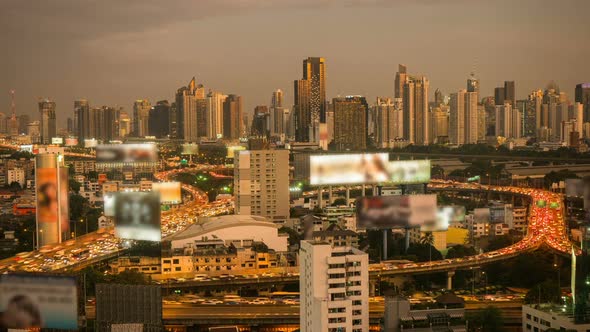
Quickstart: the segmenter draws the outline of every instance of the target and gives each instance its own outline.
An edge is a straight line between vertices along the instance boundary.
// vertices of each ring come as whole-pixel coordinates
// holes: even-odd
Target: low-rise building
[[[325,241],[334,246],[338,246],[351,247],[358,248],[358,234],[350,230],[345,229],[337,224],[331,224],[325,230],[317,231],[313,231],[312,236],[313,240],[318,241]]]
[[[550,329],[554,329],[558,331],[590,331],[590,323],[582,324],[576,324],[570,314],[564,312],[564,307],[551,304],[530,304],[522,306],[522,331],[527,332],[541,332]]]
[[[161,273],[161,264],[160,257],[128,256],[120,257],[116,259],[109,262],[109,265],[111,272],[117,274],[126,271],[135,271],[140,272],[146,274],[157,274]]]

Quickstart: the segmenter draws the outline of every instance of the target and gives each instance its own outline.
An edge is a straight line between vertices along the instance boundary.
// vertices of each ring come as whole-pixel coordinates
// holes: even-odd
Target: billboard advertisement
[[[60,235],[61,233],[60,241],[68,240],[70,236],[69,203],[69,184],[68,175],[69,177],[68,167],[60,167],[59,170],[59,203],[60,225]]]
[[[161,183],[154,182],[152,185],[152,191],[159,193],[160,197],[160,202],[168,204],[177,204],[181,202],[181,186],[180,182],[159,182]]]
[[[43,328],[64,329],[74,330],[78,328],[77,305],[77,296],[76,281],[74,277],[60,276],[17,274],[2,274],[0,278],[0,326],[4,328],[15,329]]]
[[[571,197],[583,197],[584,195],[584,180],[582,179],[565,179],[565,192],[566,196]]]
[[[157,154],[157,149],[155,144],[115,144],[111,145],[98,145],[96,148],[96,161],[106,163],[124,163],[147,162],[157,162],[158,155]]]
[[[431,165],[430,160],[409,160],[405,161],[394,161],[389,163],[388,167],[388,171],[390,175],[391,182],[395,184],[403,184],[426,183],[430,182],[431,172]]]
[[[109,217],[114,217],[115,215],[115,201],[114,196],[115,198],[115,193],[110,192],[112,193],[108,193],[103,196],[104,206],[104,216]]]
[[[474,222],[477,223],[489,223],[491,220],[491,213],[489,208],[475,208],[474,211]]]
[[[139,240],[156,241],[161,241],[161,228],[160,199],[159,194],[155,192],[118,192],[114,194],[115,222],[115,234],[118,238]]]
[[[352,154],[330,155],[314,155],[310,156],[310,185],[328,185],[373,183],[388,182],[390,178],[388,171],[389,155],[385,153],[377,154]]]
[[[59,235],[57,223],[59,218],[58,201],[58,195],[57,174],[58,168],[36,168],[36,186],[37,208],[38,242],[40,246],[51,243],[55,243],[59,242]]]
[[[437,216],[436,195],[415,195],[362,197],[358,199],[356,203],[357,223],[357,228],[366,229],[383,229],[413,227],[436,227],[437,223]]]
[[[199,150],[199,146],[197,144],[189,143],[184,143],[186,144],[182,144],[182,150],[181,154],[184,155],[197,155]]]
[[[97,147],[98,143],[96,139],[84,139],[84,147],[87,148],[93,148]]]
[[[448,229],[449,225],[456,223],[463,223],[465,220],[465,207],[461,206],[443,206],[438,208],[437,213],[437,217],[436,224],[430,225],[425,224],[421,226],[421,231],[424,232],[443,231]]]
[[[239,146],[227,146],[227,158],[231,158],[231,159],[235,158],[235,154],[237,151],[241,151],[246,150],[246,147],[237,145]]]
[[[63,143],[63,138],[61,137],[53,137],[51,140],[52,144],[58,145],[62,145]]]
[[[65,146],[77,146],[78,144],[78,139],[76,138],[66,138],[65,141]]]
[[[33,153],[33,145],[20,145],[20,151],[29,152],[29,153]]]

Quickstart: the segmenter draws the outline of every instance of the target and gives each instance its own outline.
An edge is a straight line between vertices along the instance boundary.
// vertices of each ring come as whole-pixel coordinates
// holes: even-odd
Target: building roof
[[[325,229],[327,230],[319,231],[314,231],[312,235],[314,238],[317,237],[342,236],[346,236],[353,237],[358,235],[353,231],[344,229],[338,225],[336,224],[331,224]]]
[[[461,298],[452,293],[447,293],[442,295],[441,295],[436,298],[436,302],[447,305],[450,304],[463,304],[465,303],[464,299]]]
[[[223,215],[214,217],[204,218],[198,222],[189,226],[183,230],[167,237],[163,240],[169,241],[186,239],[201,236],[217,230],[235,227],[254,226],[274,228],[278,230],[279,226],[271,222],[266,218],[261,216],[245,215]]]

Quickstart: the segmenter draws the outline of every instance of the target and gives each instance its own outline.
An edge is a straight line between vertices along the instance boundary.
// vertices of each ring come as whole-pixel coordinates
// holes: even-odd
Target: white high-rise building
[[[148,125],[149,113],[152,107],[149,101],[145,99],[141,100],[135,100],[133,108],[133,129],[135,136],[139,137],[143,137],[149,135],[149,129]]]
[[[465,144],[477,144],[479,135],[478,128],[479,121],[478,102],[478,92],[466,92],[465,97]]]
[[[511,103],[506,103],[503,105],[496,105],[496,136],[499,136],[507,138],[520,138],[522,135],[522,116],[521,112],[517,109],[512,107]]]
[[[580,135],[581,138],[583,135],[583,117],[584,105],[578,102],[577,101],[574,105],[574,118],[576,122],[576,130]]]
[[[236,153],[234,163],[234,190],[236,214],[263,216],[274,222],[285,222],[289,217],[290,207],[289,194],[289,150],[247,150]]]
[[[287,108],[279,107],[275,107],[270,109],[270,132],[271,136],[279,136],[283,140],[287,137],[288,133],[289,120],[290,116],[290,110]]]
[[[399,139],[403,137],[403,127],[404,123],[403,118],[402,98],[397,98],[393,99],[389,98],[382,98],[378,97],[375,104],[372,108],[372,112],[374,115],[374,128],[375,140],[378,147],[383,148],[393,147],[393,143],[395,139]]]
[[[273,92],[271,100],[271,108],[279,108],[283,107],[284,94],[282,90],[280,89],[278,89]]]
[[[300,332],[316,332],[323,331],[334,332],[341,331],[362,332],[369,331],[369,309],[368,302],[369,296],[368,255],[360,250],[350,247],[332,247],[329,243],[321,241],[309,241],[305,240],[301,242],[300,257]]]
[[[210,91],[207,95],[206,109],[207,117],[207,137],[214,139],[223,137],[223,103],[227,97],[227,95],[225,95],[220,92],[214,92]]]
[[[465,144],[465,109],[465,96],[468,92],[465,90],[460,90],[459,92],[450,94],[450,99],[449,127],[449,134],[450,144],[461,145]]]

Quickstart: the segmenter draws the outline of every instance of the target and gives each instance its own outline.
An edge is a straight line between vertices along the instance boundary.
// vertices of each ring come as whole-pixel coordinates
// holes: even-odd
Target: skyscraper
[[[433,108],[431,112],[431,122],[430,120],[431,128],[431,137],[434,143],[440,144],[448,141],[449,137],[449,106],[441,104],[441,105]]]
[[[502,105],[496,106],[496,136],[499,136],[507,138],[519,138],[523,135],[521,133],[522,123],[522,119],[521,112],[517,109],[512,107],[512,106],[508,100]]]
[[[395,81],[394,94],[394,98],[403,98],[403,94],[404,86],[406,82],[407,73],[407,69],[405,65],[399,63],[398,67],[398,71],[396,74]]]
[[[368,302],[369,296],[368,255],[360,250],[350,247],[333,247],[327,242],[302,240],[299,253],[300,263],[300,332],[337,331],[350,331],[354,332],[369,331],[369,307]]]
[[[478,142],[479,134],[479,129],[478,131],[479,123],[478,94],[478,92],[466,92],[465,97],[465,144],[475,144]]]
[[[576,85],[575,92],[575,101],[583,105],[584,118],[584,122],[590,122],[590,83],[582,83]]]
[[[475,77],[475,73],[473,71],[467,81],[467,92],[479,92],[479,80]]]
[[[496,87],[494,91],[494,95],[495,105],[500,105],[500,106],[504,104],[505,96],[505,88],[503,87]]]
[[[464,90],[460,90],[459,92],[450,94],[450,99],[449,127],[449,139],[451,144],[460,145],[465,144],[465,117],[465,97],[468,91]]]
[[[220,92],[209,91],[207,95],[207,103],[206,107],[207,111],[207,120],[208,125],[207,136],[214,139],[223,137],[223,102],[228,97]]]
[[[440,104],[444,104],[444,97],[441,91],[437,88],[435,91],[434,96],[434,106],[436,107],[442,105]]]
[[[375,126],[375,142],[378,148],[389,148],[393,147],[393,142],[397,139],[401,139],[403,136],[403,113],[402,100],[400,97],[393,100],[390,98],[382,98],[378,97],[373,107],[373,112],[375,116],[374,122]]]
[[[15,94],[15,90],[10,90],[11,96],[11,114],[9,119],[8,120],[8,126],[7,124],[8,134],[11,136],[18,136],[19,132],[19,126],[18,119],[16,115],[16,107]]]
[[[349,96],[342,98],[333,98],[334,118],[334,144],[336,148],[341,151],[348,150],[354,151],[365,150],[367,145],[367,119],[368,105],[365,98],[360,96]]]
[[[134,101],[133,112],[133,127],[134,135],[138,137],[143,137],[148,135],[149,131],[149,113],[151,109],[151,103],[146,99],[142,99]]]
[[[188,85],[177,90],[176,99],[176,107],[175,111],[176,117],[176,138],[181,138],[187,141],[196,141],[199,136],[197,122],[198,124],[198,106],[197,99],[205,99],[205,93],[203,85],[197,85],[194,76]]]
[[[326,111],[326,86],[325,59],[320,57],[309,57],[303,61],[303,79],[294,81],[294,112],[296,112],[297,122],[297,140],[304,142],[315,142],[319,141],[319,123],[325,123]]]
[[[261,216],[269,218],[272,222],[285,222],[289,217],[289,150],[247,150],[236,152],[234,164],[234,190],[236,214]]]
[[[504,102],[508,102],[512,105],[513,109],[516,105],[516,99],[515,82],[513,81],[505,81],[504,84]]]
[[[77,133],[79,144],[83,144],[85,139],[90,138],[94,138],[90,134],[89,110],[90,108],[88,100],[84,99],[79,99],[74,102],[74,120],[77,131]]]
[[[244,121],[242,110],[243,105],[241,96],[229,94],[223,103],[223,137],[226,139],[239,139],[244,133],[244,125],[243,121]]]
[[[279,108],[283,107],[283,103],[284,95],[283,91],[280,89],[278,89],[274,91],[272,95],[270,107],[273,108]]]
[[[150,109],[148,123],[149,135],[159,138],[167,137],[169,134],[169,132],[170,103],[166,100],[162,100],[157,102],[155,106]]]
[[[403,111],[404,121],[403,126],[404,134],[404,138],[413,144],[420,145],[428,145],[430,142],[429,131],[428,96],[429,82],[427,78],[423,76],[418,77],[410,76],[405,76],[406,80],[403,89]]]
[[[263,105],[255,106],[254,115],[252,121],[251,131],[250,135],[262,137],[268,137],[270,134],[270,114],[267,106]]]
[[[42,144],[50,144],[52,138],[56,136],[56,116],[55,112],[56,104],[48,99],[44,99],[39,101],[40,123],[40,138]]]

